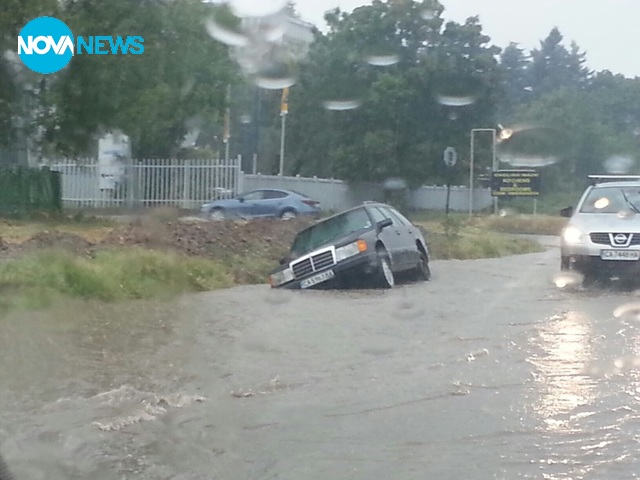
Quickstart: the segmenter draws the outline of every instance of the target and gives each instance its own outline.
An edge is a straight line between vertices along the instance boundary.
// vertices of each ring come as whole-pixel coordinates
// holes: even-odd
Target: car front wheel
[[[388,255],[385,250],[378,250],[378,267],[376,273],[376,277],[375,282],[377,287],[385,289],[389,289],[395,287],[395,278],[391,266]]]

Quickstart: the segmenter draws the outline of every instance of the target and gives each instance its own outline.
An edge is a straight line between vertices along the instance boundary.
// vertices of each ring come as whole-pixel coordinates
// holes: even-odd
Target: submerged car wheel
[[[215,221],[220,221],[225,219],[225,215],[223,210],[220,208],[214,208],[210,213],[210,218]]]
[[[389,289],[394,287],[395,283],[395,278],[392,270],[387,252],[384,250],[378,250],[378,268],[376,274],[376,286],[380,288]]]
[[[416,269],[416,278],[419,280],[427,281],[430,279],[431,275],[428,259],[425,253],[424,254],[421,250],[420,255],[420,261]]]
[[[279,217],[283,220],[290,220],[296,218],[297,214],[295,210],[290,209],[286,209],[288,210],[284,210]]]

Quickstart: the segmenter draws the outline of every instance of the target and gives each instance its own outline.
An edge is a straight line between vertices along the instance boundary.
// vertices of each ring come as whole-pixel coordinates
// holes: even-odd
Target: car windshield
[[[318,247],[350,234],[364,229],[371,228],[372,224],[367,212],[361,208],[330,218],[320,223],[305,230],[296,236],[290,252],[295,255],[301,255],[309,252]]]
[[[629,210],[635,213],[640,213],[640,187],[635,186],[633,187],[607,187],[593,188],[589,193],[585,199],[580,210],[581,213],[592,213],[615,214]]]

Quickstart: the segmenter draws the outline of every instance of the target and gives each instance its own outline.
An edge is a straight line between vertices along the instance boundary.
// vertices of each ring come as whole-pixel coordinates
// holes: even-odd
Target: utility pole
[[[286,128],[286,117],[288,113],[288,102],[289,88],[285,87],[282,93],[280,114],[281,116],[281,134],[280,151],[280,155],[279,176],[284,176],[284,160],[285,150]]]

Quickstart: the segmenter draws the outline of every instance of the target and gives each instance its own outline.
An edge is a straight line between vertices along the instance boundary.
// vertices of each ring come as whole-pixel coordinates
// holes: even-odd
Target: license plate
[[[640,250],[601,250],[601,259],[606,260],[611,260],[634,261],[640,259]]]
[[[308,288],[313,286],[331,279],[335,277],[335,274],[333,270],[327,270],[327,271],[317,274],[300,282],[301,288]]]

